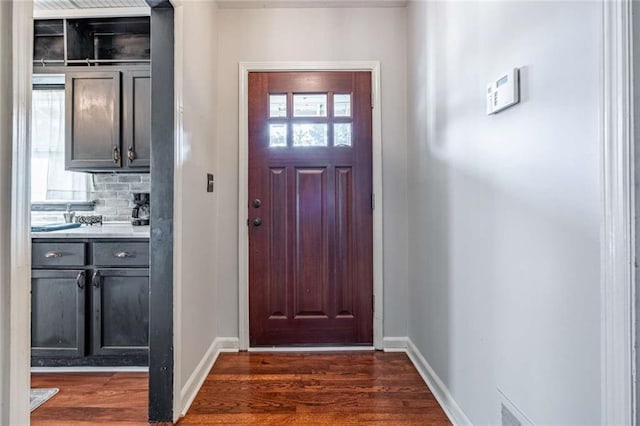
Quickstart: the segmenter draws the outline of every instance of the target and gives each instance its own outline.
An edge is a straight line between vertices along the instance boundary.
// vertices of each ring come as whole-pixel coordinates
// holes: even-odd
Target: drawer
[[[149,242],[128,242],[97,242],[93,244],[93,265],[98,266],[107,266],[111,267],[124,266],[135,266],[148,267],[149,263]]]
[[[86,259],[86,247],[85,243],[70,243],[63,242],[59,243],[33,243],[32,248],[32,267],[69,266],[84,266]]]

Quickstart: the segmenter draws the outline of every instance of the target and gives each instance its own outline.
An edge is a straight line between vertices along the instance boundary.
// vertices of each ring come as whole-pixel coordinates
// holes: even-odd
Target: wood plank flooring
[[[235,424],[284,425],[338,425],[361,424],[400,425],[445,425],[450,424],[445,414],[405,354],[376,352],[334,353],[227,353],[221,354],[188,412],[178,425],[228,425]]]
[[[186,416],[180,420],[179,425],[339,425],[362,424],[399,425],[449,425],[448,419],[405,354],[376,352],[300,353],[248,353],[221,354]],[[32,413],[31,419],[34,426],[49,426],[112,425],[135,426],[147,424],[148,379],[146,373],[129,373],[51,374],[33,373],[32,387],[59,387],[60,392]]]
[[[46,388],[56,387],[60,389],[59,393],[31,413],[31,426],[66,426],[97,425],[101,424],[129,426],[147,425],[148,413],[148,373],[123,373],[58,373],[54,374],[44,373],[33,373],[31,379],[31,387]]]

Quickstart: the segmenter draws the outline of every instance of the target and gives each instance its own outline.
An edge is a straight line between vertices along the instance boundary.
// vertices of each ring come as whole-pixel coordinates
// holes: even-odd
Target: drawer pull
[[[114,256],[121,259],[125,258],[129,258],[134,257],[134,255],[128,252],[124,251],[114,254],[116,255]]]
[[[64,255],[60,252],[54,251],[50,251],[45,254],[45,258],[50,259],[55,258],[59,258],[63,256]]]
[[[77,277],[76,282],[77,285],[80,290],[83,290],[85,286],[85,272],[83,271],[79,273]]]

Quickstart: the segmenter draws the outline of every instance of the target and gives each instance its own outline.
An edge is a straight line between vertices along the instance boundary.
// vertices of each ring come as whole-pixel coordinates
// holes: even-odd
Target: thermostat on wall
[[[487,98],[486,107],[487,115],[494,114],[514,105],[520,102],[520,95],[519,72],[519,68],[514,68],[513,70],[502,76],[487,86]]]

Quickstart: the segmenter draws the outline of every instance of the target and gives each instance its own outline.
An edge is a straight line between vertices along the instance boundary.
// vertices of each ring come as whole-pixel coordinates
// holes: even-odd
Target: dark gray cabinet
[[[33,357],[53,357],[58,358],[81,357],[85,355],[85,304],[86,270],[34,270],[32,274],[32,289],[31,293],[32,311],[31,341]]]
[[[92,300],[91,304],[92,318],[92,353],[96,355],[125,355],[129,356],[135,353],[143,356],[148,352],[149,314],[149,276],[148,269],[117,269],[105,270],[101,269],[94,271],[92,278]]]
[[[145,239],[128,240],[90,239],[34,239],[32,253],[32,366],[139,366],[148,364],[149,318],[149,242]]]
[[[67,170],[82,171],[106,171],[122,167],[120,133],[121,75],[119,71],[74,71],[66,74],[65,90],[66,102],[66,144],[65,157]]]
[[[151,156],[151,109],[150,105],[151,95],[151,78],[149,70],[125,71],[123,90],[124,95],[123,108],[123,147],[126,151],[126,167],[130,169],[149,169]]]
[[[66,71],[66,94],[66,169],[71,171],[92,172],[148,172],[150,165],[151,137],[151,97],[150,72],[149,68],[139,68],[121,67],[104,71],[104,67],[96,68],[82,71]]]

